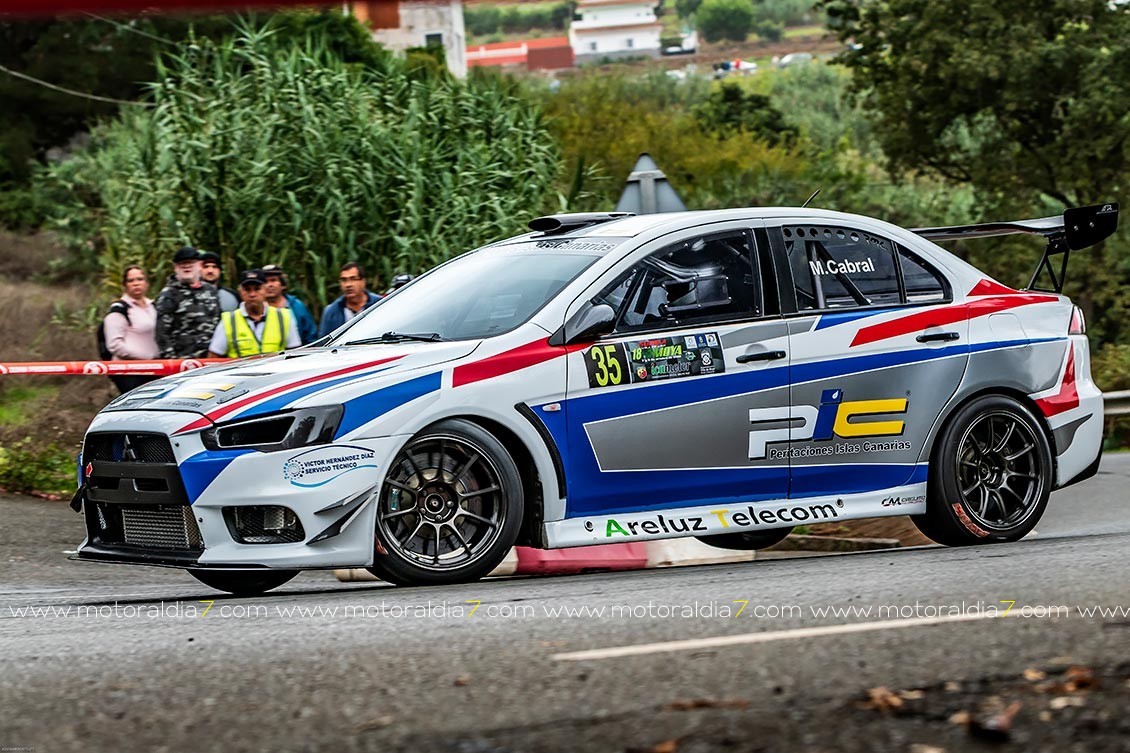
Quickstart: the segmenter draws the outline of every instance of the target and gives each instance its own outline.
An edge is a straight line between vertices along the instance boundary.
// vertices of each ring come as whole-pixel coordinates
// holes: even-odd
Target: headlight
[[[286,450],[332,442],[344,412],[343,405],[331,405],[276,413],[217,425],[204,431],[201,436],[204,446],[210,450],[233,449],[251,449],[263,452]]]

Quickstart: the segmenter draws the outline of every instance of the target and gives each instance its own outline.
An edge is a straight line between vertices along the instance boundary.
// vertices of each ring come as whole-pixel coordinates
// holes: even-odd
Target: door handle
[[[756,361],[768,361],[781,359],[786,357],[786,352],[781,350],[773,350],[771,351],[764,351],[757,353],[740,355],[735,360],[739,363],[746,363]]]
[[[920,335],[916,337],[917,342],[922,343],[955,341],[960,339],[959,333],[955,332],[942,332],[938,333],[932,333]]]

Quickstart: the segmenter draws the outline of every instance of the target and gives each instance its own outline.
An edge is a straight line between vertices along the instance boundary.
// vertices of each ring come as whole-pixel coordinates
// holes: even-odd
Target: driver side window
[[[693,324],[750,318],[761,315],[759,275],[754,265],[750,235],[743,230],[688,239],[668,246],[642,260],[599,295],[595,302],[608,304],[618,312],[616,332],[673,328]]]

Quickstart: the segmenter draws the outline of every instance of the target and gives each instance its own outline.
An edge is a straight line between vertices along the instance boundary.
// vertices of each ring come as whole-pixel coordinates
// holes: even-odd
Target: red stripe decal
[[[453,371],[453,388],[467,384],[503,375],[548,361],[579,349],[584,346],[550,346],[547,340],[538,340],[475,362],[456,367]]]
[[[404,356],[394,356],[315,375],[295,382],[277,386],[266,391],[248,396],[217,409],[186,425],[174,433],[179,434],[203,428],[220,419],[251,404],[274,396],[278,394],[322,380],[326,380],[353,372],[359,371],[402,358]]]
[[[969,291],[968,296],[1009,295],[1014,295],[1020,292],[995,281],[987,279],[982,279]]]
[[[1008,309],[1032,304],[1058,301],[1057,296],[1022,294],[1018,293],[1007,296],[974,300],[966,304],[958,304],[942,308],[923,311],[901,318],[861,328],[856,334],[851,344],[852,347],[871,343],[965,320],[977,318]]]
[[[1074,345],[1068,345],[1067,363],[1059,392],[1054,395],[1036,400],[1037,404],[1045,415],[1049,418],[1080,406],[1080,402],[1076,384],[1074,357]]]

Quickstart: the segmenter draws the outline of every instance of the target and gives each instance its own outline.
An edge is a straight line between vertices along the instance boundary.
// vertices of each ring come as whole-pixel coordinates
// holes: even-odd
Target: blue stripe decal
[[[568,518],[599,513],[658,509],[687,503],[687,489],[695,489],[703,495],[694,504],[728,503],[785,498],[790,482],[789,468],[753,467],[746,469],[667,470],[602,473],[581,426],[591,422],[782,387],[790,384],[790,366],[652,384],[641,388],[586,394],[563,401],[563,411],[547,412],[538,407],[538,413],[561,450],[569,484]],[[792,365],[792,384],[836,378],[850,374],[1044,342],[1062,341],[1064,337],[1039,340],[1021,340],[891,351]],[[801,497],[828,493],[830,487],[845,493],[872,491],[925,481],[927,468],[913,464],[793,466],[792,473],[792,496]]]
[[[816,331],[827,328],[856,321],[860,319],[891,313],[900,310],[893,308],[886,308],[878,310],[852,311],[841,313],[830,313],[822,314],[813,331]]]
[[[817,465],[792,467],[792,483],[789,498],[814,497],[868,492],[925,482],[928,474],[928,464],[859,465]]]
[[[179,470],[190,503],[194,503],[205,490],[232,461],[241,456],[255,451],[247,449],[234,449],[213,451],[206,450],[190,457],[181,464]]]
[[[441,385],[441,372],[435,372],[380,389],[345,402],[345,412],[335,438],[339,438],[380,416],[413,400],[439,390]]]
[[[339,378],[306,386],[274,397],[264,402],[250,407],[235,415],[239,418],[245,418],[268,413],[280,410],[302,398],[321,390],[330,388],[359,378],[373,375],[393,368],[393,366],[386,366],[375,370],[349,374]]]

